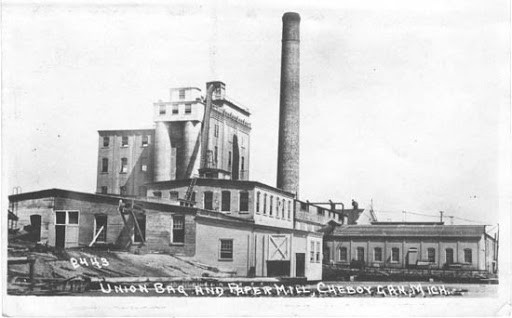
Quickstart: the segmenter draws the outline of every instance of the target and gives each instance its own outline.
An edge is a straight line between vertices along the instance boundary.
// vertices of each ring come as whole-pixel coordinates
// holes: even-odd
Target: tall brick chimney
[[[280,94],[279,136],[278,149],[277,188],[299,195],[299,133],[300,111],[300,20],[300,14],[292,12],[286,12],[282,18],[283,23],[282,38],[281,73]]]

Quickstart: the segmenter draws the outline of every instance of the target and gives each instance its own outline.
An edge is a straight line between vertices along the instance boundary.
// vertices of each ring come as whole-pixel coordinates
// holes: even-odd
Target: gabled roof
[[[335,237],[454,237],[481,237],[485,232],[485,225],[413,225],[397,224],[395,225],[352,225],[336,227],[332,233],[328,236]]]

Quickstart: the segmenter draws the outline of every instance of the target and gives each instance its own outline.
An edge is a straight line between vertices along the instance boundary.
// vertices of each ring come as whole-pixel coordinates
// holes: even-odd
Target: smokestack
[[[285,191],[293,193],[298,196],[299,190],[299,133],[300,107],[300,38],[300,14],[292,12],[286,12],[282,18],[283,23],[282,38],[281,73],[280,96],[280,106],[279,129],[277,181],[277,187]]]

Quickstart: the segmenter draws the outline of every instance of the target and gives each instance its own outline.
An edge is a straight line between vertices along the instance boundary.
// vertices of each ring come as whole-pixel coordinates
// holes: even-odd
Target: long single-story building
[[[456,268],[464,270],[480,270],[490,272],[495,272],[497,259],[497,244],[495,239],[485,232],[485,225],[445,225],[441,222],[431,223],[424,222],[400,223],[390,223],[382,222],[366,225],[331,226],[324,231],[324,263],[350,266],[353,262],[369,267],[408,268],[425,266],[436,269]]]

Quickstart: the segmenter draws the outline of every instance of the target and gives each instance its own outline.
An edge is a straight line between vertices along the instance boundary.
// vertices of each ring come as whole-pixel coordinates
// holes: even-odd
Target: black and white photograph
[[[1,4],[2,178],[2,315],[10,316],[511,316],[510,280],[511,146],[511,114],[510,1],[459,0],[447,1],[180,1],[21,1],[7,0]]]

